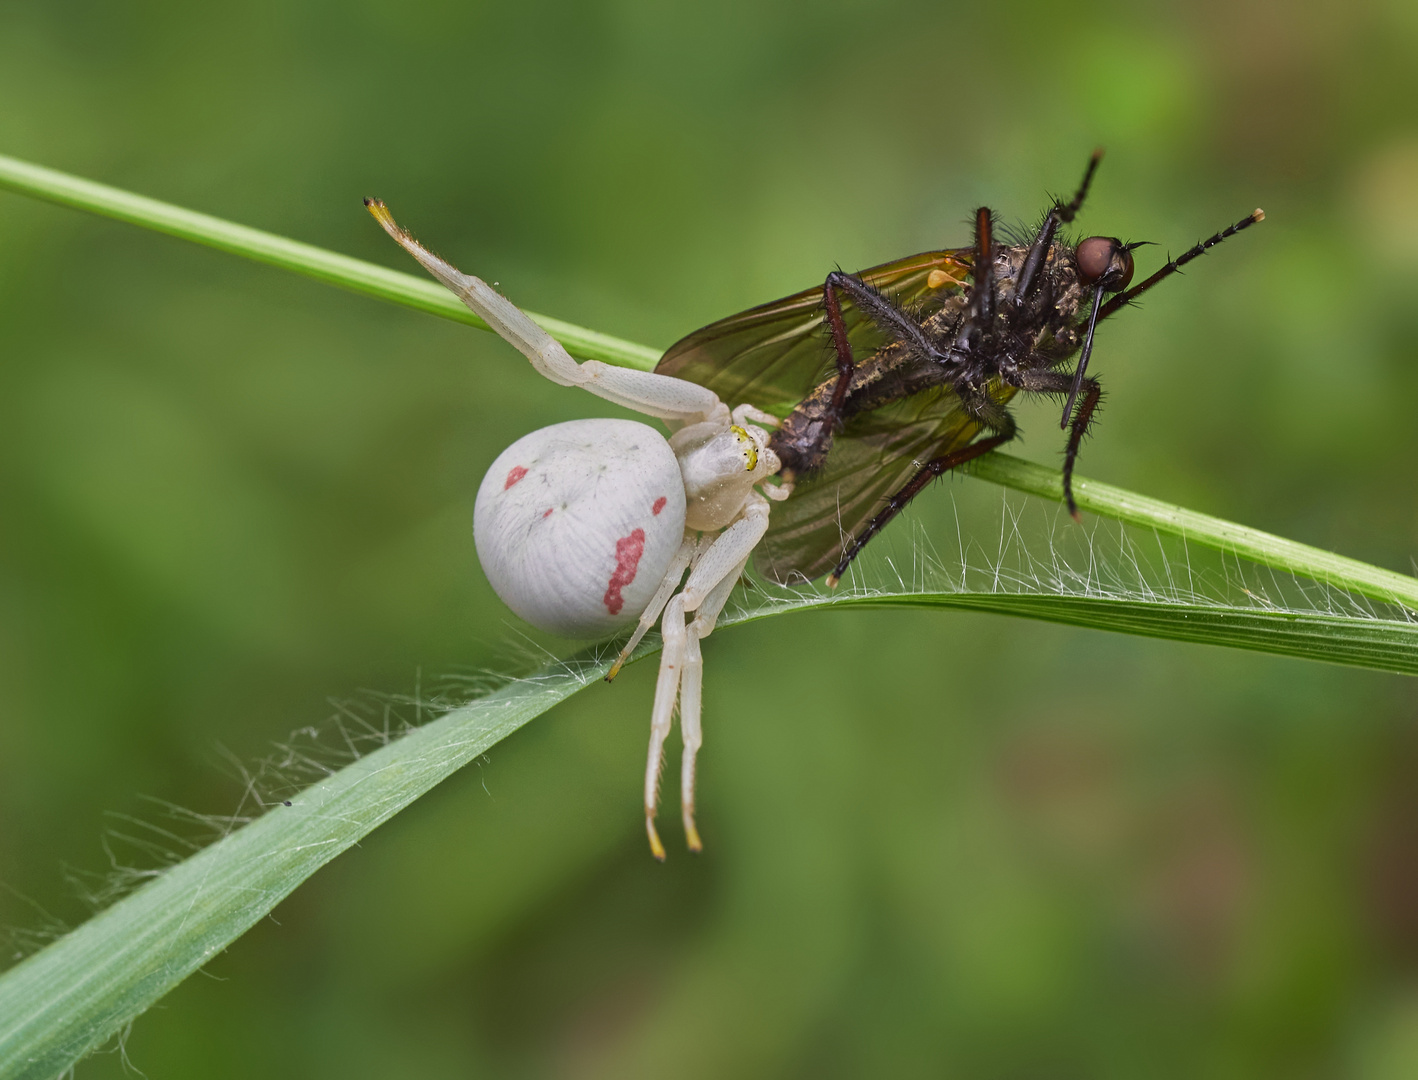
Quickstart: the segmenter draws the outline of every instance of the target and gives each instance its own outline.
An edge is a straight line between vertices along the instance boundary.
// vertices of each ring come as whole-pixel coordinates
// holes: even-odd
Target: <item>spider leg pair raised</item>
[[[666,443],[681,492],[678,546],[660,568],[657,588],[624,617],[639,616],[635,632],[606,677],[612,679],[646,631],[660,618],[664,643],[656,691],[645,785],[646,828],[653,854],[662,861],[666,854],[654,826],[664,745],[678,704],[683,737],[682,806],[688,847],[697,852],[702,846],[694,821],[694,774],[696,754],[701,744],[702,639],[708,636],[769,522],[769,499],[786,499],[792,484],[768,484],[781,467],[765,431],[753,422],[776,426],[776,419],[747,404],[730,410],[710,389],[670,376],[621,368],[593,360],[578,363],[552,336],[493,288],[428,251],[397,225],[382,202],[365,202],[386,232],[533,364],[538,373],[561,385],[576,386],[678,428]],[[582,446],[559,430],[579,424],[621,424],[625,422],[583,421],[542,430],[513,445],[530,441],[528,465],[519,464],[480,491],[478,513],[499,524],[495,535],[479,536],[479,555],[502,556],[507,546],[526,547],[546,531],[556,506],[534,501],[579,467],[587,476],[583,515],[594,515],[599,508],[620,506],[619,492],[598,490],[608,472],[593,446]],[[483,565],[502,599],[535,625],[571,636],[596,636],[605,620],[580,622],[558,610],[558,596],[544,596],[552,566],[514,563],[509,579],[500,581],[486,556]],[[618,535],[609,586],[592,576],[591,608],[601,599],[612,616],[620,615],[623,591],[634,581],[647,546],[645,527],[666,525],[668,498],[644,501],[641,523],[614,521],[609,536]],[[547,549],[545,561],[589,559],[585,534],[595,529],[578,528],[565,543]],[[625,424],[632,432],[622,458],[644,450],[640,443],[666,440],[641,424]],[[536,593],[540,607],[519,607],[521,592]],[[572,458],[554,457],[570,444]],[[573,573],[562,576],[571,582],[587,576]],[[536,611],[550,612],[539,623]]]

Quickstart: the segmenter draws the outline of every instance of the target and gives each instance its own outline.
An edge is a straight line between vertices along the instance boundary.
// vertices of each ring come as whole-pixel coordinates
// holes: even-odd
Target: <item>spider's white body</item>
[[[702,662],[699,642],[709,633],[768,525],[769,499],[785,499],[792,485],[766,483],[781,468],[766,431],[749,421],[776,426],[777,419],[743,403],[731,411],[711,390],[677,378],[611,366],[594,360],[578,364],[556,340],[492,287],[428,252],[397,225],[381,202],[365,200],[380,225],[436,278],[528,358],[538,372],[560,385],[577,386],[643,414],[660,418],[676,430],[668,440],[648,426],[628,421],[590,420],[552,426],[523,437],[498,458],[481,484],[475,515],[475,535],[480,558],[491,583],[510,608],[538,627],[570,636],[600,636],[636,620],[635,631],[609,673],[610,679],[660,615],[663,641],[645,780],[645,816],[652,852],[662,860],[665,852],[654,827],[660,764],[678,701],[684,745],[681,788],[684,827],[691,851],[701,847],[693,816],[695,756],[702,740],[700,721]]]
[[[566,637],[601,638],[631,625],[649,604],[681,545],[685,527],[685,491],[678,461],[664,436],[650,426],[626,420],[588,419],[553,425],[520,438],[494,461],[479,488],[474,515],[474,533],[480,562],[491,585],[510,609],[534,626]]]

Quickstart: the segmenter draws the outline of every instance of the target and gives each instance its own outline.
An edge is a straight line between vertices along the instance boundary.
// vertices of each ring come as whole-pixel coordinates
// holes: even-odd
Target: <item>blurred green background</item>
[[[1418,1076],[1418,683],[1392,676],[968,614],[845,611],[780,618],[729,631],[706,645],[706,743],[699,776],[703,858],[686,856],[671,812],[667,866],[648,858],[638,805],[654,665],[640,665],[537,721],[323,871],[134,1027],[125,1052],[148,1077]],[[166,3],[0,2],[0,151],[411,271],[359,204],[374,193],[434,247],[533,309],[659,347],[712,319],[860,266],[968,239],[967,216],[982,201],[1021,221],[1073,186],[1093,145],[1109,151],[1081,227],[1163,245],[1144,251],[1143,270],[1261,204],[1269,218],[1105,329],[1094,363],[1111,395],[1081,473],[1404,571],[1418,552],[1418,7],[1410,0],[1313,4],[779,3]],[[160,814],[148,796],[217,815],[237,807],[243,786],[225,755],[248,761],[364,688],[403,693],[440,674],[525,664],[530,645],[482,580],[472,548],[470,506],[483,470],[505,445],[534,426],[609,411],[589,396],[551,387],[495,338],[110,222],[0,192],[0,923],[32,932],[85,919],[81,881],[135,855],[105,833]],[[1025,456],[1055,464],[1062,445],[1052,404],[1021,408]],[[922,527],[952,519],[999,493],[960,479],[931,494]],[[80,1065],[81,1078],[122,1074],[116,1052]]]

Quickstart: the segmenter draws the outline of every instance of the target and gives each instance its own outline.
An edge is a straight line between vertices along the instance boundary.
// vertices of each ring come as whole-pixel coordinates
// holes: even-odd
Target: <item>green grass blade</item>
[[[519,681],[452,711],[356,761],[244,827],[197,853],[0,977],[0,1077],[52,1078],[122,1030],[129,1022],[237,938],[315,871],[439,782],[515,730],[603,673],[603,668],[569,664],[529,680]]]
[[[244,932],[315,871],[496,742],[605,673],[606,663],[585,658],[515,683],[452,711],[367,755],[178,865],[0,977],[0,1077],[53,1077],[107,1040]],[[968,609],[1418,675],[1418,623],[1261,611],[1244,608],[1044,595],[882,592],[842,596],[790,594],[724,620],[725,624],[822,607],[878,606]],[[636,817],[632,793],[627,793],[627,816]]]
[[[926,593],[855,599],[849,602],[862,605],[900,607],[925,606],[981,611],[1136,635],[1221,646],[1418,676],[1418,622],[1271,611],[1248,608],[1070,596],[975,593]]]

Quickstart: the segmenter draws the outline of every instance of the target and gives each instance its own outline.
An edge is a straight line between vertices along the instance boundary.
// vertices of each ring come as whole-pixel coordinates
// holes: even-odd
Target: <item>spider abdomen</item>
[[[510,609],[537,628],[570,637],[599,638],[632,624],[660,585],[683,538],[686,510],[684,486],[678,461],[665,438],[649,425],[617,419],[589,419],[562,423],[535,431],[515,442],[494,461],[480,487],[475,505],[474,528],[477,553],[490,584]]]

